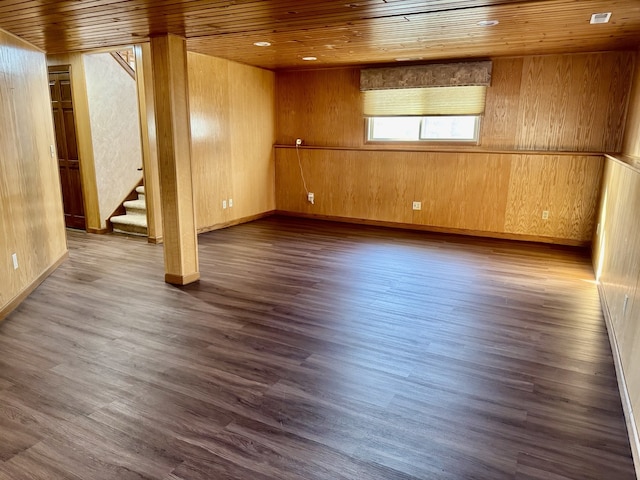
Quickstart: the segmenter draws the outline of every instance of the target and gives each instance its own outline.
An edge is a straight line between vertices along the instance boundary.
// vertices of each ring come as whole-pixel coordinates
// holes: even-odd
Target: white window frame
[[[366,117],[366,143],[403,143],[426,144],[465,144],[478,145],[480,141],[480,133],[481,119],[482,115],[426,115],[420,117],[421,120],[418,129],[418,139],[386,138],[374,138],[373,135],[374,122],[376,118],[394,118],[392,117]],[[454,117],[459,117],[462,116],[467,116],[475,118],[473,138],[464,139],[458,138],[423,138],[423,122],[425,118]],[[399,118],[408,118],[405,116],[399,116]]]

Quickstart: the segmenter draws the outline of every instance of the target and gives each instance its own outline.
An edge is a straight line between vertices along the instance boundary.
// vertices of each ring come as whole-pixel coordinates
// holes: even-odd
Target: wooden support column
[[[197,233],[196,228],[192,185],[188,93],[186,40],[170,34],[151,38],[151,49],[156,119],[157,147],[159,178],[162,210],[165,266],[165,281],[172,284],[183,285],[199,280]]]

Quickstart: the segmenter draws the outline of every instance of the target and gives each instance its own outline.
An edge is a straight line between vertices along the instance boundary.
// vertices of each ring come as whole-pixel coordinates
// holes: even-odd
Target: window
[[[460,116],[446,115],[444,116],[425,116],[421,117],[409,116],[387,117],[368,117],[367,141],[428,142],[478,142],[480,115],[472,115]]]
[[[480,119],[485,107],[486,86],[464,86],[462,87],[409,88],[363,91],[363,108],[367,123],[367,141],[392,142],[459,142],[478,143]]]

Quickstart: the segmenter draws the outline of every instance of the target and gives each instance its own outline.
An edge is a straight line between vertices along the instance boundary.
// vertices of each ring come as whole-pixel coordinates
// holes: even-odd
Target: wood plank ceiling
[[[532,54],[566,53],[637,48],[640,43],[640,1],[636,0],[366,0],[324,0],[312,1],[290,0],[56,0],[0,0],[0,27],[28,41],[49,53],[80,51],[144,42],[153,34],[171,33],[187,37],[189,50],[272,69],[311,66],[353,65],[392,62],[398,60],[426,60]],[[589,25],[591,13],[613,12],[608,24]],[[499,25],[489,27],[477,25],[483,20],[499,20]],[[256,47],[253,42],[271,42],[269,47]],[[301,59],[306,56],[318,57],[316,61],[306,62]]]

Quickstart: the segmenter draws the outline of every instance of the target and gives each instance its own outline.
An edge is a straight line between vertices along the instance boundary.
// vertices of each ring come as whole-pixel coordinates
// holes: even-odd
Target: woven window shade
[[[364,100],[364,116],[412,116],[435,115],[478,115],[483,113],[485,108],[486,86],[465,86],[463,87],[413,88],[385,90],[371,90],[363,92]]]

